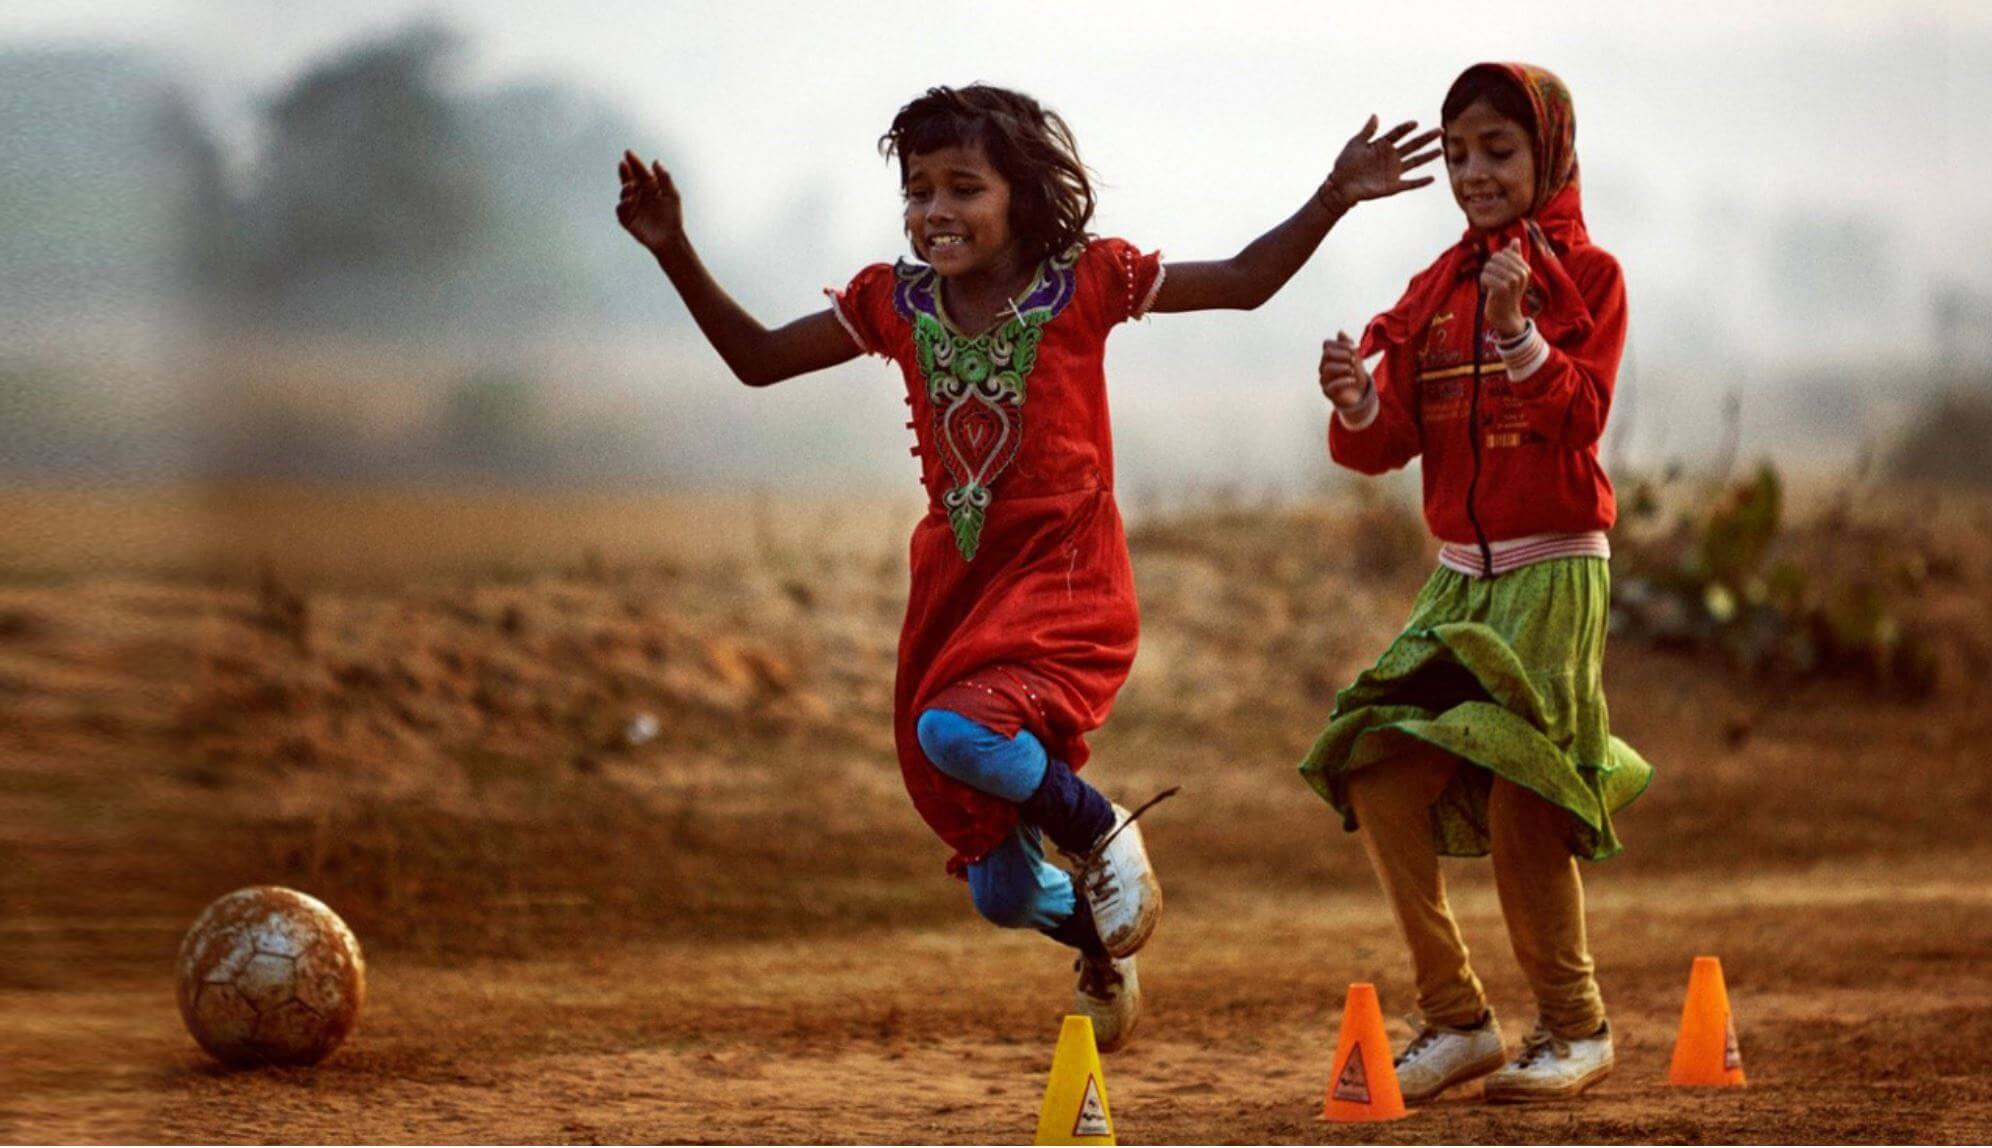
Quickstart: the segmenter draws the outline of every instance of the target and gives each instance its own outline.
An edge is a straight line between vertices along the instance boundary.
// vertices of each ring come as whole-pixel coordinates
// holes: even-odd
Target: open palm
[[[1379,119],[1372,114],[1362,130],[1350,139],[1337,158],[1330,180],[1347,203],[1384,197],[1433,183],[1433,176],[1406,179],[1407,173],[1436,159],[1440,153],[1438,148],[1420,151],[1440,138],[1441,130],[1434,129],[1412,136],[1417,127],[1416,121],[1407,121],[1378,136]]]
[[[646,166],[633,152],[626,151],[619,165],[621,192],[617,207],[617,219],[632,236],[652,251],[683,236],[682,201],[670,174],[656,161]]]

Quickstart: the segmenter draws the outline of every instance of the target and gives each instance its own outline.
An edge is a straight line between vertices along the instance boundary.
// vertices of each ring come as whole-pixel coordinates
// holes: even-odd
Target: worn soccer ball
[[[209,904],[189,930],[180,949],[177,974],[178,1005],[188,1030],[206,1051],[229,1065],[310,1065],[330,1054],[354,1028],[365,994],[364,965],[359,943],[341,919],[320,901],[284,887],[262,886],[237,890]]]

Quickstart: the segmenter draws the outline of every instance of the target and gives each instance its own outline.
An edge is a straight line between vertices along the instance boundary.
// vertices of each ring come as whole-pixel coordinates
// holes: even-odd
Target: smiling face
[[[1496,112],[1483,97],[1445,124],[1444,146],[1450,186],[1470,225],[1484,231],[1495,231],[1525,216],[1533,206],[1535,171],[1532,141],[1525,126]]]
[[[989,161],[979,143],[941,148],[906,158],[904,223],[917,255],[944,277],[1005,273],[1019,261],[1018,245],[1010,224],[1012,187]]]

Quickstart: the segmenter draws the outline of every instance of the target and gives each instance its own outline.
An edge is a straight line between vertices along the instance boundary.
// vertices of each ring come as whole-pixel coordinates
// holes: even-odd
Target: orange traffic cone
[[[1694,961],[1669,1077],[1669,1084],[1693,1086],[1740,1086],[1746,1083],[1738,1043],[1719,958],[1699,955]]]
[[[1399,1119],[1407,1116],[1374,985],[1358,982],[1349,989],[1321,1119],[1336,1122],[1375,1122]]]

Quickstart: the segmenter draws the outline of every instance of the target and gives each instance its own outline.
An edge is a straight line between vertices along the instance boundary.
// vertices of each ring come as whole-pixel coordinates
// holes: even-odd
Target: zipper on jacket
[[[1473,528],[1481,555],[1484,576],[1492,578],[1494,574],[1490,544],[1477,517],[1476,506],[1477,483],[1481,473],[1482,449],[1479,421],[1481,397],[1481,352],[1483,337],[1485,289],[1476,281],[1476,298],[1472,338],[1472,386],[1469,425],[1472,471],[1466,498],[1466,514]]]

